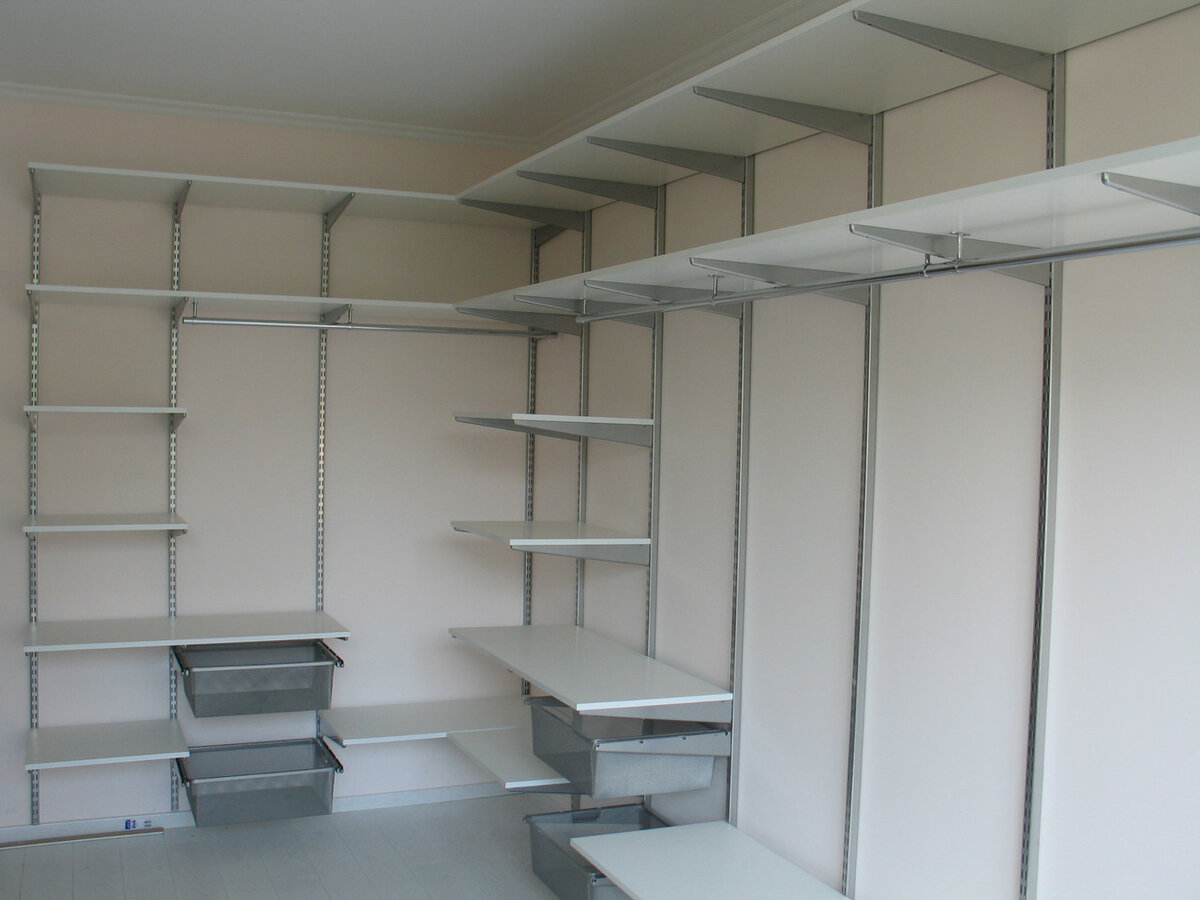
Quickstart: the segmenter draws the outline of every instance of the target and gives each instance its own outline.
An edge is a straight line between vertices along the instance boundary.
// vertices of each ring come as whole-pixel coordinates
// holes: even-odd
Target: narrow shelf
[[[454,734],[529,727],[530,713],[524,697],[517,696],[384,705],[325,710],[320,712],[322,732],[344,747],[364,744],[447,738]]]
[[[24,534],[127,532],[186,532],[188,525],[176,513],[134,513],[130,514],[66,514],[38,515],[29,517],[23,527]]]
[[[104,406],[39,405],[26,405],[23,409],[26,414],[106,414],[159,415],[177,416],[180,420],[187,415],[187,409],[183,407]]]
[[[514,550],[639,565],[649,565],[650,539],[587,523],[567,522],[484,521],[453,521],[450,526],[456,531],[471,534],[507,544]]]
[[[568,439],[593,438],[648,447],[653,444],[653,419],[513,413],[492,414],[486,413],[457,413],[455,417],[456,421],[529,434]]]
[[[451,628],[452,635],[581,713],[723,722],[730,721],[732,693],[632,650],[592,632],[573,626],[552,625]]]
[[[634,900],[693,900],[700,897],[752,897],[756,900],[845,900],[843,895],[724,821],[573,838],[570,845]]]
[[[28,653],[38,652],[178,646],[212,644],[334,638],[348,639],[350,632],[325,612],[254,613],[150,618],[137,618],[33,623],[28,626],[24,651]]]
[[[560,788],[569,784],[568,780],[533,755],[531,727],[527,723],[524,727],[490,731],[457,733],[449,736],[450,741],[481,767],[492,773],[505,790],[532,790]]]
[[[173,206],[186,193],[186,203],[209,206],[262,209],[323,214],[334,208],[352,193],[353,199],[344,212],[349,215],[440,223],[514,228],[527,227],[532,223],[459,204],[455,196],[446,194],[196,175],[39,163],[30,163],[35,190],[48,195],[155,202]]]
[[[27,740],[26,770],[31,771],[43,769],[179,758],[189,756],[188,746],[176,720],[141,721],[78,726],[44,727],[30,730]]]

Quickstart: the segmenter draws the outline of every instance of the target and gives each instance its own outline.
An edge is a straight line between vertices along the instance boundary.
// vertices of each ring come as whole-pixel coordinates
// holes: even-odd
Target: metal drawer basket
[[[257,714],[327,709],[330,705],[334,669],[344,663],[322,640],[212,645],[195,647],[174,647],[173,654],[183,678],[184,690],[195,716],[203,717]]]
[[[197,827],[329,814],[332,809],[334,774],[344,769],[323,742],[316,739],[297,740],[200,747],[191,749],[189,757],[176,760],[181,782],[185,787]]]

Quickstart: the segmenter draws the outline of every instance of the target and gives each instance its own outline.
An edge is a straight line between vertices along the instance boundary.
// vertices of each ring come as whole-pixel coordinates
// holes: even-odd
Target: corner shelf
[[[126,722],[97,725],[42,727],[30,730],[27,740],[26,771],[93,765],[181,758],[189,755],[188,746],[176,720],[162,720]]]
[[[26,653],[63,651],[119,649],[336,638],[347,639],[351,633],[325,612],[285,612],[281,613],[244,613],[219,615],[91,620],[34,623],[28,626],[24,649]]]
[[[649,565],[650,539],[587,523],[568,522],[481,521],[453,521],[450,526],[456,531],[473,535],[508,544],[511,549],[577,558],[640,565]]]
[[[693,900],[698,897],[752,897],[756,900],[845,900],[845,896],[724,821],[573,838],[569,845],[602,872],[633,900]]]
[[[653,419],[588,416],[511,413],[458,413],[453,417],[459,422],[542,436],[577,440],[584,437],[648,447],[653,444]]]
[[[531,726],[527,723],[524,727],[497,731],[450,734],[450,741],[481,767],[492,773],[504,789],[512,791],[532,791],[545,790],[560,792],[570,782],[533,754]]]
[[[451,635],[583,714],[731,722],[733,693],[634,651],[597,634],[573,625],[452,628]]]
[[[28,534],[123,532],[187,532],[188,525],[176,513],[133,513],[129,514],[40,514],[28,518],[23,526],[23,533]]]
[[[365,744],[448,738],[463,733],[529,728],[530,711],[523,696],[500,697],[383,705],[324,710],[319,713],[322,732],[343,747]]]

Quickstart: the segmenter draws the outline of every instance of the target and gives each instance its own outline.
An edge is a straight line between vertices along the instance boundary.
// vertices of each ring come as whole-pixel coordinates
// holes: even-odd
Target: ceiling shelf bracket
[[[935,257],[957,263],[966,260],[975,260],[1010,253],[1035,250],[1036,248],[975,238],[964,234],[935,234],[871,226],[852,224],[849,231],[857,236],[921,253],[928,257]],[[1040,262],[1027,265],[1013,266],[995,269],[997,273],[1045,287],[1049,284],[1050,264]]]
[[[721,102],[754,112],[868,145],[872,143],[872,116],[856,112],[755,95],[696,86],[692,89],[696,95]]]
[[[693,257],[689,261],[694,266],[726,274],[749,278],[769,284],[783,286],[802,286],[806,284],[824,282],[853,277],[853,273],[819,269]],[[822,295],[862,305],[868,304],[870,299],[870,287],[853,287],[818,291]]]
[[[746,176],[746,157],[715,153],[706,151],[590,136],[586,140],[593,145],[633,155],[697,172],[744,184]]]
[[[1141,198],[1159,203],[1193,214],[1200,215],[1200,187],[1109,172],[1102,172],[1101,182],[1106,186]]]
[[[866,12],[856,10],[851,14],[854,20],[885,32],[1045,90],[1050,91],[1053,85],[1053,55],[1030,49]]]
[[[522,178],[547,184],[590,195],[640,206],[650,209],[657,209],[658,203],[657,186],[538,172],[526,170],[518,170],[516,174]]]
[[[551,226],[555,226],[562,230],[572,230],[582,232],[584,228],[584,213],[580,211],[501,202],[460,197],[459,202],[464,205]]]

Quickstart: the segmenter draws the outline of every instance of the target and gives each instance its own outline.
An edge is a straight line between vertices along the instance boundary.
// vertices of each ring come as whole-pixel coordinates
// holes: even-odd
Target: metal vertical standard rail
[[[534,516],[535,490],[535,436],[531,433],[526,435],[525,468],[525,491],[524,520],[532,523]],[[533,554],[525,551],[522,555],[523,570],[522,593],[522,625],[532,624],[533,608]],[[527,361],[527,387],[526,410],[531,414],[536,413],[537,367],[538,340],[531,337],[528,342]],[[536,284],[540,276],[540,246],[536,229],[530,229],[529,284]],[[525,697],[531,694],[531,684],[527,679],[521,679],[521,692]]]
[[[316,461],[317,465],[316,482],[315,565],[315,610],[321,612],[324,608],[325,566],[326,430],[327,375],[328,371],[328,332],[322,328],[318,333],[318,376]],[[329,294],[331,226],[331,215],[327,213],[322,218],[321,277],[320,296],[326,298]]]
[[[30,296],[29,404],[35,406],[38,402],[39,372],[40,311],[38,302]],[[31,517],[38,512],[38,414],[29,417],[28,456],[28,511]],[[40,254],[42,199],[34,177],[33,182],[31,234],[31,284],[40,284]],[[28,610],[30,624],[38,621],[38,536],[30,533],[27,537],[28,567]],[[37,728],[39,723],[39,658],[36,652],[28,655],[29,675],[29,712],[30,728]],[[30,772],[30,822],[34,825],[40,824],[40,771],[35,769]]]
[[[664,315],[654,315],[652,334],[652,347],[651,416],[653,421],[649,465],[648,533],[650,539],[649,562],[647,570],[645,616],[645,654],[652,658],[656,656],[657,600],[659,557],[658,551],[660,500],[664,329]],[[656,194],[653,255],[660,256],[666,252],[666,223],[667,191],[665,185],[659,185]]]
[[[579,416],[589,415],[590,397],[590,342],[591,326],[582,325],[580,337],[579,373]],[[577,469],[577,522],[584,523],[587,517],[588,461],[589,441],[587,436],[581,436],[578,442]],[[576,583],[576,610],[575,621],[577,626],[583,626],[585,622],[586,589],[585,584],[585,559],[578,558],[575,565]],[[592,214],[590,210],[584,213],[583,228],[581,236],[581,271],[590,271],[592,264]]]
[[[188,181],[183,193],[174,204],[172,214],[172,291],[180,290],[181,259],[182,214],[191,182]],[[179,310],[173,309],[170,314],[168,404],[171,408],[178,406]],[[177,509],[178,450],[176,420],[173,414],[169,420],[168,451],[168,507],[173,515]],[[177,611],[177,534],[172,531],[167,534],[168,592],[168,617],[175,618]],[[178,676],[169,651],[167,657],[168,679],[168,715],[171,720],[177,719],[178,707]],[[177,769],[170,765],[170,811],[178,811],[180,782]]]
[[[862,799],[861,795],[866,697],[866,678],[869,638],[876,464],[881,316],[881,285],[872,285],[864,316],[863,381],[859,513],[859,542],[856,567],[855,607],[850,700],[850,720],[843,843],[842,892],[851,897],[855,894]],[[884,116],[881,112],[872,119],[872,139],[868,152],[868,207],[875,207],[883,203],[883,162]]]
[[[1060,419],[1063,277],[1063,263],[1051,264],[1051,277],[1044,294],[1042,408],[1036,574],[1030,680],[1030,691],[1019,893],[1020,900],[1037,900],[1038,881],[1049,669],[1049,643],[1052,618],[1052,585],[1054,562],[1059,435]],[[1066,53],[1059,53],[1053,58],[1052,82],[1047,99],[1047,169],[1065,164],[1065,79]]]

